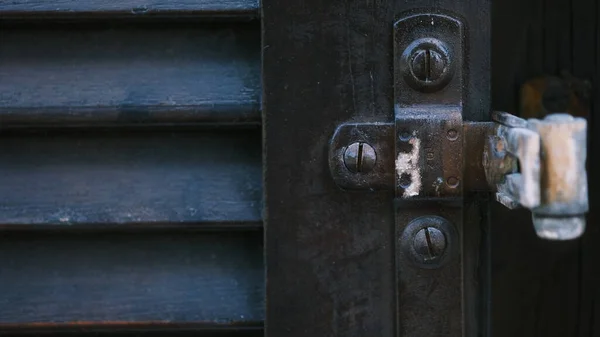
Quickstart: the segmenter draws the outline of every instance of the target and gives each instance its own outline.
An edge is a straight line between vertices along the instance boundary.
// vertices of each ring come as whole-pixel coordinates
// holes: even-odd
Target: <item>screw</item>
[[[416,253],[420,255],[424,261],[431,261],[440,258],[444,253],[446,249],[446,237],[440,230],[434,227],[427,227],[418,231],[413,238],[413,247]]]
[[[438,52],[437,50],[426,47],[421,49],[418,49],[413,52],[411,64],[413,74],[417,79],[426,83],[433,82],[441,78],[447,67],[447,63],[443,56]]]
[[[457,234],[455,227],[447,220],[441,217],[433,215],[427,215],[415,219],[408,223],[404,229],[400,237],[400,246],[404,256],[408,257],[418,268],[431,269],[438,268],[450,260],[456,250],[456,246]]]
[[[368,144],[360,142],[357,142],[350,145],[346,150],[344,154],[344,163],[348,170],[354,173],[366,173],[372,170],[376,163],[376,154],[374,149]]]
[[[423,38],[413,41],[403,52],[401,61],[403,66],[405,81],[415,89],[424,92],[434,92],[442,88],[449,83],[452,77],[451,56],[447,47],[442,41],[434,38]]]
[[[447,136],[448,140],[452,141],[456,141],[454,140],[458,139],[458,133],[455,129],[451,129],[447,131]]]

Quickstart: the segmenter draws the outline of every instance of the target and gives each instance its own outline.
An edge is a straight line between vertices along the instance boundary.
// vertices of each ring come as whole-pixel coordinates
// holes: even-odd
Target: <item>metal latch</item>
[[[483,164],[488,182],[496,189],[496,199],[505,206],[512,209],[520,206],[531,209],[534,226],[538,235],[543,238],[563,240],[577,238],[585,231],[585,214],[588,210],[588,190],[586,169],[587,141],[587,121],[582,118],[575,118],[567,114],[552,114],[541,120],[535,119],[525,120],[506,113],[494,113],[493,118],[496,123],[485,147]]]
[[[453,123],[442,117],[454,114],[452,108],[442,113],[437,107],[430,114],[426,111],[415,111],[398,123],[352,123],[340,125],[332,138],[329,156],[332,175],[337,185],[346,190],[396,190],[397,198],[408,199],[440,199],[461,197],[465,192],[478,191],[494,191],[497,201],[511,209],[523,207],[531,210],[534,227],[539,236],[546,239],[565,240],[579,237],[585,229],[585,214],[588,210],[588,190],[586,169],[587,121],[582,118],[575,118],[566,114],[552,114],[541,120],[535,119],[525,120],[504,112],[493,112],[493,122],[468,122],[458,126],[456,116]]]
[[[465,48],[465,32],[461,20],[444,14],[428,13],[408,15],[394,24],[394,97],[395,109],[393,122],[341,124],[336,130],[330,142],[329,163],[333,179],[338,186],[346,190],[393,190],[399,200],[443,200],[460,199],[465,192],[480,191],[494,192],[497,200],[508,208],[524,207],[532,210],[534,227],[541,238],[563,240],[578,238],[585,229],[585,214],[588,210],[587,176],[585,168],[586,156],[586,120],[563,114],[550,115],[541,120],[525,120],[507,113],[493,113],[493,122],[463,122],[462,115],[466,75],[461,66]]]

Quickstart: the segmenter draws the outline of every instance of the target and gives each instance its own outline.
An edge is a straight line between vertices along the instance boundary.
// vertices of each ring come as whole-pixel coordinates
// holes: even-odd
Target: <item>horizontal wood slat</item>
[[[43,324],[39,326],[35,324],[21,325],[17,324],[1,325],[0,334],[4,337],[20,337],[33,336],[37,337],[46,336],[50,337],[63,336],[86,336],[101,337],[105,336],[116,337],[163,337],[166,335],[176,337],[263,337],[264,333],[263,322],[255,322],[257,323],[225,324],[187,323],[145,324],[141,323],[113,324]]]
[[[147,16],[184,15],[211,17],[257,18],[259,14],[259,0],[13,0],[0,2],[0,17],[17,17],[40,16],[63,17],[81,17],[87,15],[101,16],[103,15],[131,17]]]
[[[0,331],[13,328],[18,324],[22,328],[54,328],[58,325],[79,326],[83,328],[101,325],[125,327],[129,324],[167,326],[171,324],[200,324],[230,326],[259,325],[264,317],[264,274],[261,232],[233,233],[156,233],[152,234],[76,233],[4,233],[0,235]]]
[[[201,227],[239,226],[257,228],[261,227],[262,195],[260,130],[239,130],[234,133],[199,131],[154,131],[142,129],[133,130],[94,131],[73,129],[69,132],[59,130],[42,132],[6,131],[0,134],[0,228],[56,225],[60,228],[76,225],[132,225],[137,227],[180,224]]]
[[[221,24],[203,25],[178,24],[164,25],[93,24],[89,26],[64,23],[52,25],[17,25],[5,24],[0,30],[0,127],[31,126],[83,126],[169,124],[260,125],[260,112],[260,26],[251,23],[230,25]]]

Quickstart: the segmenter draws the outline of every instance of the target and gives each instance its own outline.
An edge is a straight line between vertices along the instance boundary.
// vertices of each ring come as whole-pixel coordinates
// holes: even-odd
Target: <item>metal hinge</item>
[[[340,125],[332,138],[329,157],[332,175],[337,185],[346,190],[395,190],[397,197],[404,199],[437,199],[461,197],[465,192],[482,191],[494,192],[497,201],[509,208],[525,207],[531,210],[536,231],[541,238],[563,240],[577,238],[583,233],[585,226],[585,214],[588,210],[588,190],[586,169],[587,121],[582,118],[575,118],[566,114],[552,114],[541,120],[535,119],[525,120],[503,112],[493,113],[494,122],[468,122],[463,124],[458,118],[446,118],[453,115],[453,108],[441,112],[437,107],[431,111],[414,111],[398,123],[352,123]]]
[[[582,118],[575,118],[567,114],[550,114],[542,120],[535,119],[525,120],[506,113],[495,113],[493,116],[496,123],[485,145],[483,164],[489,184],[496,189],[496,200],[511,209],[522,206],[531,210],[534,226],[539,237],[550,239],[565,240],[579,237],[585,230],[585,214],[588,210],[588,191],[586,167],[587,143],[587,121]]]
[[[532,210],[534,227],[541,238],[561,240],[577,238],[584,232],[588,202],[586,164],[587,120],[563,114],[548,115],[544,120],[525,120],[507,113],[493,113],[493,122],[463,122],[462,116],[465,76],[461,66],[464,53],[464,30],[461,21],[448,15],[427,13],[410,15],[396,22],[394,40],[395,107],[394,122],[370,123],[350,123],[339,125],[330,142],[329,162],[333,180],[344,190],[394,190],[397,198],[405,200],[444,200],[461,198],[465,192],[480,191],[494,192],[497,200],[508,208],[524,207]]]

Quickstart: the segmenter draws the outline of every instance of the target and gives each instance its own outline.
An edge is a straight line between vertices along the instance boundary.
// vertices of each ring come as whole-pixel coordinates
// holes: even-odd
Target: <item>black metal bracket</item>
[[[329,163],[332,175],[337,185],[346,190],[395,190],[398,197],[408,199],[454,196],[462,195],[462,107],[463,69],[459,66],[463,58],[463,28],[460,21],[447,15],[437,14],[414,14],[401,19],[394,26],[394,42],[395,60],[394,74],[395,92],[395,123],[350,123],[341,125],[335,132],[330,143]],[[355,153],[353,144],[367,144],[374,149],[373,153]],[[350,169],[356,167],[355,162],[375,162],[364,170]]]
[[[420,322],[409,318],[411,314],[420,317],[447,317],[451,320],[461,320],[462,293],[456,290],[462,287],[462,272],[461,243],[463,203],[439,203],[440,199],[462,199],[462,115],[464,80],[463,58],[464,34],[462,22],[452,17],[442,14],[423,13],[410,15],[400,19],[394,25],[394,74],[395,158],[396,228],[399,246],[396,250],[396,260],[398,291],[398,317],[399,335],[428,336],[435,334],[432,328],[423,329]],[[448,336],[463,336],[462,328],[458,325],[447,331]],[[422,290],[432,283],[443,284],[430,294]],[[433,302],[427,301],[430,296],[442,296],[446,300]],[[409,293],[417,305],[405,299]]]
[[[394,161],[391,155],[394,151],[395,128],[393,123],[346,123],[337,128],[331,140],[329,151],[329,163],[331,172],[336,184],[341,188],[347,190],[392,190],[394,185]],[[367,170],[355,171],[348,168],[349,164],[346,160],[353,144],[367,144],[374,149],[374,165]],[[357,160],[366,160],[366,153],[357,153]]]
[[[411,199],[462,195],[462,126],[463,76],[463,26],[460,21],[447,15],[426,13],[411,15],[397,21],[394,26],[394,62],[396,149],[395,167],[396,171],[396,197]]]
[[[539,236],[548,239],[568,240],[581,236],[585,227],[585,214],[588,209],[587,176],[585,170],[586,120],[563,114],[548,115],[544,120],[525,120],[507,113],[494,112],[494,123],[462,122],[466,70],[461,66],[464,59],[464,28],[459,20],[444,14],[412,14],[397,21],[394,26],[394,83],[395,123],[362,123],[343,124],[336,130],[330,145],[330,169],[337,185],[346,190],[394,190],[397,198],[407,201],[431,201],[462,197],[464,191],[496,191],[496,199],[508,208],[525,207],[532,210],[534,225]]]

